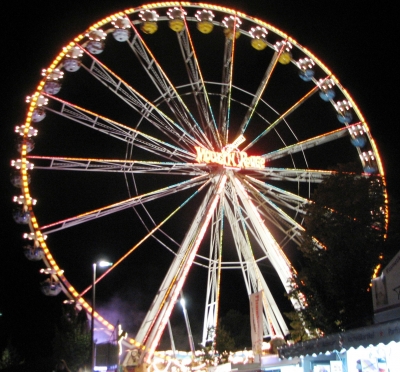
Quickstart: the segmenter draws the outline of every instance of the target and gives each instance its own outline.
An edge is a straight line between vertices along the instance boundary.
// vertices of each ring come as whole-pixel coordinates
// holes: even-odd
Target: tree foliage
[[[87,316],[84,310],[78,311],[74,306],[68,305],[63,308],[63,313],[59,325],[56,329],[56,333],[54,343],[54,355],[57,361],[58,365],[65,366],[72,371],[78,371],[79,367],[90,366],[91,344],[91,335],[89,326]]]
[[[304,294],[308,305],[299,313],[303,323],[327,333],[331,333],[368,324],[372,319],[373,312],[370,285],[374,270],[382,258],[386,231],[385,212],[385,201],[381,177],[356,174],[350,166],[341,166],[338,171],[322,182],[312,195],[313,202],[308,205],[304,221],[305,227],[303,242],[299,248],[302,254],[301,267],[293,282],[293,290],[290,295],[295,297]]]
[[[229,353],[235,350],[235,341],[229,332],[223,326],[219,325],[217,328],[211,327],[208,329],[209,335],[215,335],[213,341],[208,342],[204,345],[202,347],[203,354],[202,361],[208,365],[216,365],[228,362]]]
[[[203,346],[204,357],[203,358],[207,364],[219,364],[227,362],[230,353],[233,352],[251,347],[250,324],[250,320],[249,315],[244,315],[238,311],[231,309],[222,317],[219,320],[217,328],[212,327],[207,331],[211,334],[215,334],[214,342],[210,342]]]
[[[270,342],[270,346],[269,353],[272,354],[278,354],[278,348],[281,347],[286,344],[286,342],[284,338],[280,336],[275,336],[271,338]]]
[[[316,338],[320,336],[320,332],[307,320],[303,319],[303,314],[297,311],[294,311],[285,313],[284,314],[289,321],[290,331],[290,337],[293,342],[305,341],[311,339]]]
[[[216,349],[219,353],[234,351],[235,349],[235,341],[228,330],[226,330],[223,326],[219,326],[217,329],[216,334]]]
[[[219,324],[230,334],[234,341],[234,345],[237,350],[242,350],[251,347],[252,343],[251,341],[250,324],[250,318],[249,314],[245,315],[236,310],[231,309],[220,319]]]
[[[250,320],[249,315],[244,315],[238,311],[231,309],[224,316],[219,319],[218,326],[216,329],[210,327],[209,331],[211,334],[215,334],[215,338],[214,343],[207,344],[205,350],[206,354],[213,355],[215,351],[224,352],[233,352],[239,350],[243,350],[246,348],[251,347],[250,324]]]
[[[3,351],[1,355],[0,364],[0,370],[11,369],[9,368],[19,366],[23,364],[24,364],[24,360],[21,358],[16,349],[12,346],[10,342],[9,342],[7,346]]]

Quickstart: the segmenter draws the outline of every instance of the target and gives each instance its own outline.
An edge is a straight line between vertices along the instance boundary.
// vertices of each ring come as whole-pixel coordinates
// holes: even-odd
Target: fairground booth
[[[323,372],[400,372],[400,251],[391,261],[383,271],[381,276],[372,281],[372,297],[374,308],[374,325],[346,331],[342,333],[332,334],[322,338],[300,342],[293,345],[284,346],[279,349],[280,360],[288,363],[292,360],[297,361],[289,366],[276,367],[272,368],[262,368],[267,371],[282,372],[286,371]],[[297,362],[300,358],[300,366]]]

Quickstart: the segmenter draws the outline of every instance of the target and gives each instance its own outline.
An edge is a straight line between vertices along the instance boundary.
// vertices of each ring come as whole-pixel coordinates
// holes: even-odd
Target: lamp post
[[[191,330],[188,316],[185,304],[185,300],[182,296],[180,300],[180,301],[183,311],[185,321],[188,334],[189,344],[191,351],[193,361],[195,358],[195,348],[192,334]]]
[[[95,352],[94,331],[94,321],[95,307],[96,285],[96,277],[97,265],[100,267],[107,267],[112,266],[112,263],[105,261],[100,261],[92,264],[93,270],[92,292],[92,301],[91,322],[91,371],[94,372],[95,366]]]

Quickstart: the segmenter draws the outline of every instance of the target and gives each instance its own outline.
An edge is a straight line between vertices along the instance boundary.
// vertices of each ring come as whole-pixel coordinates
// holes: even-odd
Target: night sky
[[[40,345],[50,346],[55,322],[59,316],[63,295],[53,298],[42,295],[38,285],[44,278],[38,273],[42,263],[29,262],[22,253],[24,227],[14,223],[12,216],[12,197],[19,192],[9,183],[10,161],[16,158],[14,126],[23,123],[26,109],[25,97],[33,92],[40,79],[41,70],[49,64],[67,42],[90,25],[105,16],[130,7],[140,6],[142,2],[116,1],[100,4],[93,0],[50,2],[40,0],[23,5],[19,2],[11,2],[1,16],[2,37],[2,113],[1,136],[3,143],[1,147],[1,207],[3,232],[2,253],[0,265],[0,351],[10,339],[23,355],[48,354]],[[315,54],[325,63],[354,98],[368,123],[381,155],[387,177],[389,197],[399,198],[397,165],[399,156],[397,127],[398,97],[399,82],[396,39],[399,33],[394,4],[375,2],[371,5],[358,1],[351,2],[340,0],[334,2],[265,0],[215,2],[264,20],[287,33]],[[164,259],[161,252],[143,255],[140,262],[132,262],[126,272],[99,287],[99,305],[110,313],[117,307],[122,312],[142,316],[144,311],[140,303],[148,301],[147,288],[153,280],[157,280],[157,271],[146,277],[153,264],[155,254],[159,263]],[[76,257],[75,241],[68,242],[68,232],[65,232],[65,249],[71,249],[71,259],[64,264],[72,271],[77,259],[88,269],[81,273],[82,279],[81,290],[90,282],[92,257],[86,257],[83,249]],[[111,261],[118,258],[118,253],[107,251],[107,242],[101,242],[94,234],[82,235],[81,246],[96,245]],[[130,291],[114,286],[129,279],[131,271],[142,272],[144,281],[133,285]],[[237,307],[239,311],[247,311],[247,298],[237,299],[232,297],[230,303],[225,305],[225,309]],[[194,319],[201,318],[188,304],[189,318],[193,319],[192,327],[196,333],[200,330]],[[115,185],[109,183],[108,190],[99,190],[93,184],[93,198],[112,190]],[[114,315],[113,320],[125,320],[125,315]],[[196,293],[184,293],[189,298],[196,297]],[[111,220],[106,227],[116,228]]]

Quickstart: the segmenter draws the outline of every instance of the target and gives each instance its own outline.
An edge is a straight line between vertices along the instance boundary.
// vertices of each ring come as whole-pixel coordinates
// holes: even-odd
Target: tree
[[[210,334],[216,335],[215,336],[214,340],[208,342],[204,345],[202,349],[203,353],[202,361],[208,365],[215,365],[228,362],[229,353],[235,350],[235,341],[228,331],[221,325],[216,328],[211,326],[208,330],[210,336]]]
[[[79,311],[72,305],[68,305],[63,308],[63,314],[60,320],[60,324],[56,329],[56,333],[54,343],[54,354],[58,365],[65,370],[78,371],[79,367],[90,366],[91,344],[91,334],[86,313],[83,309]]]
[[[365,325],[371,322],[373,313],[370,285],[375,269],[382,258],[386,233],[384,186],[380,177],[357,174],[352,165],[338,167],[337,171],[321,183],[312,195],[313,202],[308,205],[304,221],[306,229],[303,234],[303,242],[299,248],[302,254],[301,268],[293,280],[291,297],[304,295],[308,305],[300,311],[299,315],[303,323],[310,325],[311,329],[318,329],[325,333],[331,333]]]
[[[219,321],[219,323],[231,336],[234,340],[234,343],[237,350],[242,350],[251,347],[252,343],[251,341],[250,322],[250,318],[249,314],[245,315],[236,310],[230,309]]]
[[[278,348],[281,347],[286,344],[286,342],[284,338],[280,336],[274,336],[270,341],[270,346],[269,353],[272,354],[278,354]]]
[[[309,322],[302,319],[302,314],[296,311],[291,311],[293,312],[288,312],[284,313],[290,322],[289,324],[291,328],[290,331],[290,339],[294,342],[304,341],[315,338],[319,337],[319,332],[313,328],[313,325]]]
[[[12,346],[10,342],[9,342],[7,346],[3,351],[1,355],[0,364],[0,370],[18,366],[24,364],[24,360],[20,357],[16,349]]]
[[[231,336],[230,332],[226,330],[223,326],[218,326],[216,334],[216,350],[218,350],[220,354],[226,351],[229,352],[235,350],[235,341],[233,337]]]

